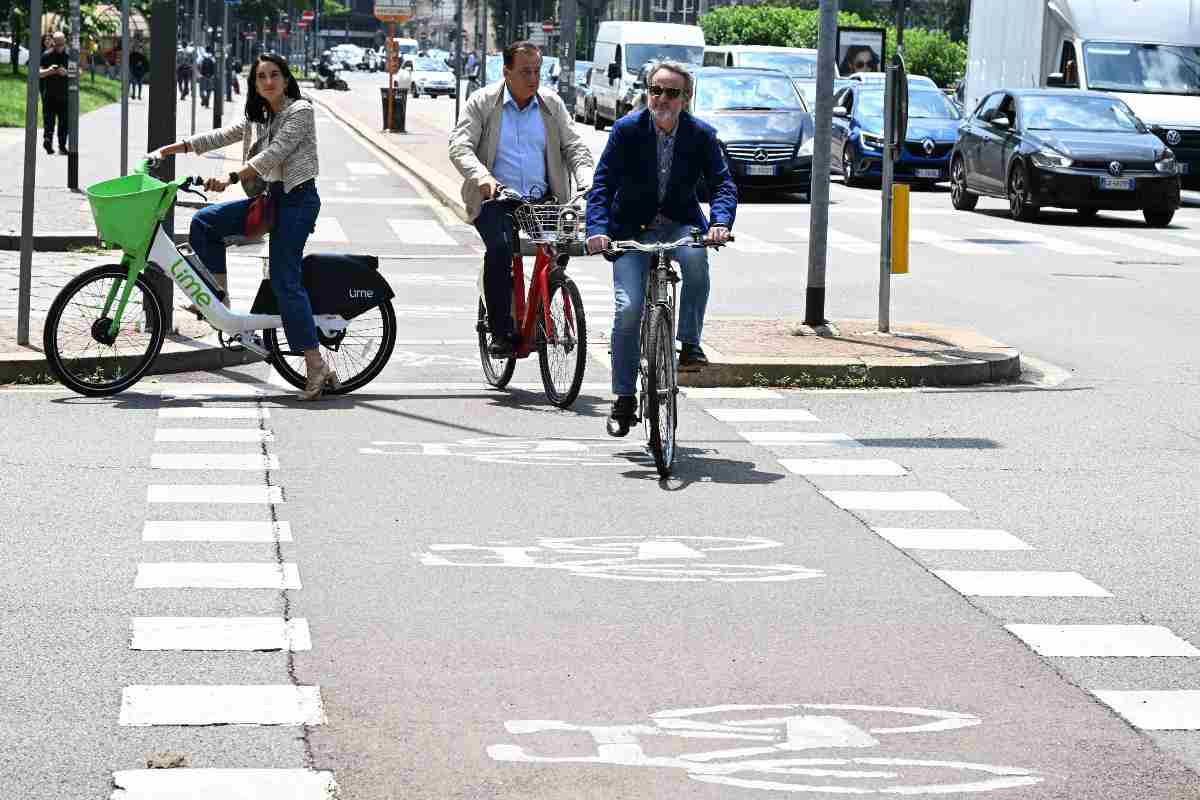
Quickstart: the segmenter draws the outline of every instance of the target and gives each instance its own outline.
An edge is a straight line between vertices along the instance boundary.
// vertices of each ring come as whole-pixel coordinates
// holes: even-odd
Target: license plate
[[[1100,178],[1100,188],[1107,190],[1121,190],[1126,191],[1134,189],[1134,178]]]
[[[746,175],[756,175],[767,176],[776,174],[776,167],[773,165],[746,165]]]
[[[1178,174],[1182,175],[1186,175],[1190,173],[1190,164],[1188,163],[1179,162],[1177,165],[1178,170]]]
[[[938,178],[942,177],[942,172],[938,169],[915,169],[915,177],[920,178]]]

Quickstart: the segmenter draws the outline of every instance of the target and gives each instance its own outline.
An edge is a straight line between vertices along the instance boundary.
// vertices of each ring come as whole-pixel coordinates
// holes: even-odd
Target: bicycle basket
[[[167,184],[148,175],[136,173],[90,185],[86,190],[99,237],[103,241],[115,246],[132,255],[141,257],[148,245],[166,198]]]
[[[543,244],[561,244],[584,241],[586,227],[583,209],[575,206],[551,204],[525,204],[516,210],[515,217],[523,233],[532,241]]]

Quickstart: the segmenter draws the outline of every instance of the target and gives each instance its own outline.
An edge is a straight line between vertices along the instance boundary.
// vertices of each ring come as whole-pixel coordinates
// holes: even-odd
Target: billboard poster
[[[837,40],[837,62],[840,75],[844,77],[860,72],[879,72],[883,70],[885,61],[885,52],[886,32],[884,28],[849,27],[838,29]]]

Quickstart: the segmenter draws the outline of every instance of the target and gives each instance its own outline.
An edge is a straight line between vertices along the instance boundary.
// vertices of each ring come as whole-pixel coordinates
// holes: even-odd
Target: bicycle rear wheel
[[[670,309],[662,305],[657,305],[649,311],[648,336],[645,346],[646,369],[645,398],[645,414],[648,431],[648,441],[660,476],[665,478],[670,475],[675,456],[675,440],[677,401],[676,369],[673,338],[673,327]]]
[[[565,279],[550,286],[549,293],[549,314],[552,330],[546,330],[545,315],[539,309],[537,338],[541,375],[546,395],[552,404],[561,408],[569,407],[579,395],[586,364],[586,323],[580,292],[572,280]]]
[[[50,306],[43,331],[44,350],[50,370],[69,389],[86,396],[104,396],[119,393],[136,383],[147,371],[160,351],[165,335],[161,305],[144,274],[137,277],[115,336],[108,333],[112,317],[101,317],[107,298],[111,296],[119,299],[128,279],[127,268],[117,263],[93,268],[81,274],[64,286]]]
[[[385,301],[348,321],[347,328],[331,336],[318,329],[318,339],[323,360],[336,374],[340,382],[339,389],[326,389],[325,394],[344,394],[362,387],[372,380],[382,371],[394,349],[397,327],[395,314],[391,301]],[[297,351],[288,344],[285,331],[281,328],[263,330],[263,341],[270,353],[273,367],[291,385],[301,389],[305,388],[307,369],[302,352]]]
[[[491,385],[497,388],[504,388],[511,379],[515,369],[516,358],[512,357],[505,359],[496,359],[491,357],[488,352],[488,324],[485,305],[482,297],[478,304],[477,327],[479,349],[485,380]]]

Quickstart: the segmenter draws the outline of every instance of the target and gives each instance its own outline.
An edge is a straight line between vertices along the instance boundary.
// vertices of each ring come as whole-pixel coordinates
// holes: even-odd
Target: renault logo
[[[1122,163],[1119,161],[1112,161],[1108,166],[1108,171],[1114,176],[1119,176],[1122,171],[1123,167]]]
[[[767,155],[765,151],[760,147],[755,150],[753,155],[754,161],[762,162],[767,160]]]
[[[927,156],[931,156],[933,153],[935,148],[935,144],[931,138],[925,138],[922,142],[923,149]]]
[[[1174,146],[1179,144],[1181,140],[1181,134],[1176,130],[1172,129],[1167,131],[1165,138],[1167,144]]]

